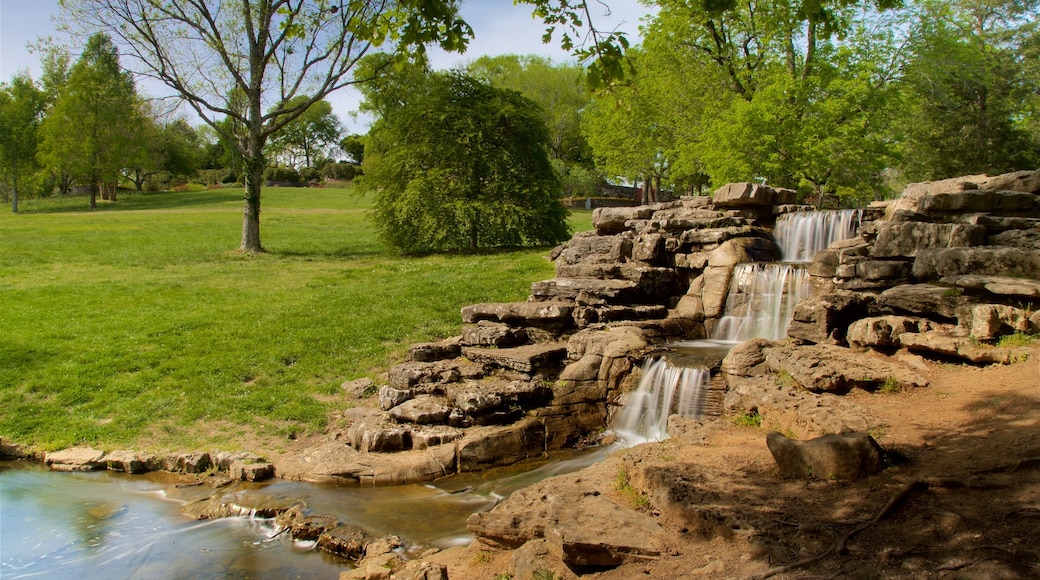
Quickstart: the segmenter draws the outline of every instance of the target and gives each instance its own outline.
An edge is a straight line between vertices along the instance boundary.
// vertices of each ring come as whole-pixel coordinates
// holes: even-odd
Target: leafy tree
[[[425,43],[437,43],[449,50],[464,48],[472,30],[458,16],[454,0],[398,0],[394,2],[335,2],[328,0],[60,0],[74,22],[109,32],[127,48],[136,70],[158,79],[177,92],[204,122],[211,126],[242,161],[245,190],[241,251],[262,252],[260,233],[260,204],[266,146],[271,137],[333,91],[366,79],[350,74],[357,61],[375,47],[393,43],[391,51],[423,50]]]
[[[36,170],[36,153],[38,142],[38,130],[45,104],[45,97],[26,73],[15,74],[9,84],[0,84],[0,172],[10,184],[12,212],[18,212],[19,184]]]
[[[554,244],[569,237],[566,219],[567,212],[559,199],[559,184],[547,154],[548,136],[536,105],[515,91],[498,89],[461,73],[430,73],[421,85],[412,86],[408,94],[384,95],[380,103],[398,102],[397,107],[376,121],[371,129],[360,186],[361,192],[374,194],[376,202],[375,218],[385,240],[405,253],[415,253],[513,245]]]
[[[339,147],[348,157],[351,162],[358,165],[362,164],[364,159],[364,141],[362,136],[354,134],[344,137],[339,143]]]
[[[43,139],[41,145],[42,157],[50,167],[65,168],[75,180],[90,186],[90,207],[95,209],[97,193],[103,189],[111,190],[117,181],[122,168],[133,164],[133,158],[143,149],[136,140],[140,135],[141,118],[134,83],[131,77],[119,68],[119,56],[113,43],[107,35],[99,33],[91,36],[84,51],[71,70],[64,90],[60,95],[42,125]]]
[[[957,0],[949,2],[926,1],[920,13],[912,58],[905,70],[905,139],[903,151],[905,173],[912,179],[932,179],[955,175],[1004,172],[1035,167],[1040,163],[1040,136],[1035,132],[1040,120],[1036,99],[1040,92],[1040,70],[1038,54],[1027,57],[1037,41],[1040,12],[1037,0]]]
[[[327,156],[329,149],[338,143],[342,130],[341,123],[332,110],[332,106],[325,100],[321,100],[306,108],[298,117],[288,124],[277,134],[272,137],[271,146],[276,156],[283,156],[295,167],[314,167],[318,158],[323,155]],[[299,103],[309,99],[304,94],[293,99]],[[302,166],[297,162],[302,158]],[[293,102],[286,105],[292,108]]]
[[[887,20],[900,14],[880,11],[895,3],[888,0],[787,0],[778,2],[721,0],[661,0],[659,13],[645,26],[643,52],[636,57],[640,68],[630,88],[618,89],[613,96],[601,98],[595,109],[624,124],[633,140],[593,143],[598,161],[612,156],[618,165],[612,172],[647,175],[655,173],[692,187],[704,183],[705,173],[716,183],[757,178],[782,186],[807,186],[819,193],[843,188],[874,189],[888,154],[885,106],[891,100],[899,62],[899,28]],[[879,159],[877,163],[849,165],[849,159]],[[602,112],[611,97],[617,111]]]

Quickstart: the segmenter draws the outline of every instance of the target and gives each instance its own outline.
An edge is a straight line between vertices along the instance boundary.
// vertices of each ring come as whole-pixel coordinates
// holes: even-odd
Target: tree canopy
[[[566,220],[567,212],[559,199],[559,185],[548,155],[549,138],[537,105],[517,92],[498,88],[459,72],[425,74],[422,84],[410,86],[405,94],[372,94],[376,103],[397,103],[375,122],[370,132],[359,187],[376,198],[375,219],[385,241],[406,253],[454,250],[471,250],[499,246],[556,244],[569,236]]]

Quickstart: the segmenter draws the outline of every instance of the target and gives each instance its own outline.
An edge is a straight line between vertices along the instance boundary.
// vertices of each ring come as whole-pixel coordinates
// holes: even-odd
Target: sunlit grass
[[[0,436],[51,449],[84,442],[104,448],[130,446],[168,449],[210,445],[234,448],[241,433],[271,438],[322,430],[331,412],[351,403],[338,389],[342,381],[367,376],[375,378],[402,358],[408,344],[458,334],[461,307],[472,303],[525,300],[531,283],[554,275],[545,248],[408,258],[396,255],[379,241],[368,218],[369,203],[348,189],[272,189],[264,191],[261,231],[266,255],[238,254],[242,191],[230,189],[197,192],[127,195],[90,212],[83,197],[26,201],[18,214],[0,215]],[[591,228],[590,213],[577,211],[572,217],[575,229]]]

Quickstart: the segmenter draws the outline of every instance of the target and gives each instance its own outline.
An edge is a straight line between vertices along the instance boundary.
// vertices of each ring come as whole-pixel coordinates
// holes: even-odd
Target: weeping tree
[[[351,69],[364,54],[385,44],[393,44],[392,50],[422,52],[424,45],[435,42],[447,50],[462,50],[473,32],[458,16],[456,0],[60,0],[67,18],[76,26],[105,31],[120,44],[131,61],[127,65],[137,74],[158,79],[181,97],[242,160],[245,201],[240,251],[263,252],[260,233],[261,185],[265,165],[264,148],[271,137],[333,91],[367,79],[354,76]]]

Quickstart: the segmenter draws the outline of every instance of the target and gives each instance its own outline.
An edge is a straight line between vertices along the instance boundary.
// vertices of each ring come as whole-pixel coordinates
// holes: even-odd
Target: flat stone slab
[[[598,495],[584,495],[576,501],[553,501],[552,513],[545,529],[545,537],[549,550],[562,559],[568,565],[574,567],[596,567],[617,566],[627,562],[642,561],[658,557],[662,550],[664,530],[653,517],[628,509],[622,508]]]
[[[962,359],[978,364],[987,364],[996,363],[1007,364],[1022,357],[1027,357],[1029,353],[1029,348],[1013,349],[976,345],[968,336],[954,336],[944,331],[938,330],[919,333],[904,333],[899,336],[901,345],[914,352],[922,352]]]
[[[468,324],[473,324],[483,320],[488,320],[521,325],[528,324],[534,326],[557,325],[565,325],[572,322],[571,316],[574,306],[571,302],[557,301],[545,301],[541,302],[489,303],[472,305],[462,308],[461,313],[463,321]]]
[[[566,343],[544,343],[540,344],[529,345],[513,348],[497,349],[473,347],[463,347],[463,355],[470,360],[479,364],[491,365],[524,373],[530,374],[541,368],[552,365],[562,360],[566,356],[567,348]]]
[[[984,290],[994,295],[1024,298],[1040,298],[1040,280],[1025,279],[996,276],[968,275],[960,276],[949,276],[941,279],[941,283],[966,289],[977,290]]]
[[[640,292],[639,284],[630,280],[602,279],[587,277],[577,278],[557,278],[536,282],[531,285],[531,295],[537,299],[566,300],[571,300],[586,304],[619,303],[639,302]]]
[[[73,447],[45,454],[45,463],[52,469],[58,471],[91,471],[101,469],[105,467],[104,459],[105,453],[88,447]]]

